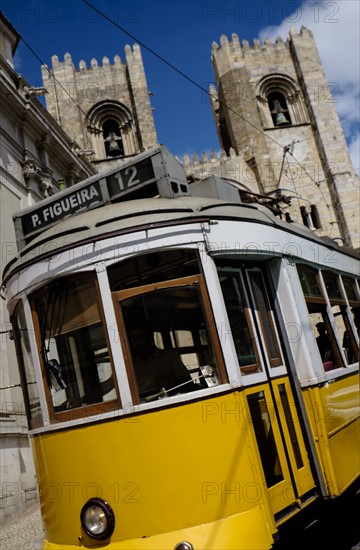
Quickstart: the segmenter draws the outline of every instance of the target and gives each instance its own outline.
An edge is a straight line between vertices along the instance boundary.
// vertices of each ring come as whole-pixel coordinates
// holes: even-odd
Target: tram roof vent
[[[227,202],[242,203],[241,199],[239,189],[226,181],[216,176],[213,175],[203,180],[194,182],[190,184],[190,190],[191,196],[199,197],[212,198],[226,201]]]

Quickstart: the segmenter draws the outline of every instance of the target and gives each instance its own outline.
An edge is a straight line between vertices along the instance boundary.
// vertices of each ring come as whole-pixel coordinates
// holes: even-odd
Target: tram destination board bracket
[[[128,159],[118,161],[116,166],[101,171],[97,174],[27,208],[18,212],[13,215],[18,249],[20,251],[33,239],[47,229],[55,225],[60,221],[86,211],[97,208],[109,203],[159,196],[173,198],[190,194],[185,172],[182,166],[172,154],[162,144]]]

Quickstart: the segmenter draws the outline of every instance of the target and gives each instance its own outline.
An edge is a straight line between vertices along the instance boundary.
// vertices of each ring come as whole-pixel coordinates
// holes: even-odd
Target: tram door
[[[310,466],[299,419],[280,343],[279,332],[262,270],[256,268],[220,271],[220,280],[239,362],[246,386],[248,420],[252,423],[254,439],[256,441],[272,508],[278,519],[291,508],[305,500],[315,485]]]

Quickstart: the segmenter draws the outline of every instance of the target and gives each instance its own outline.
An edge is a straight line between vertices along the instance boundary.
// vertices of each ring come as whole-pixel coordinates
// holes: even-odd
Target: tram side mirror
[[[66,384],[62,377],[62,369],[60,363],[55,359],[51,359],[46,362],[46,370],[47,380],[49,388],[53,388],[55,391],[59,391],[61,389],[66,389]],[[56,385],[53,384],[55,379]]]
[[[212,366],[208,365],[207,365],[200,367],[200,370],[201,374],[205,381],[208,387],[212,387],[218,385],[218,381],[215,370]]]

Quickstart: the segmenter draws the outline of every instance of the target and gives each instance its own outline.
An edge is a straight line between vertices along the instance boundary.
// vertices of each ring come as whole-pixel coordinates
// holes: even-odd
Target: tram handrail
[[[144,398],[145,402],[150,402],[160,397],[164,397],[168,396],[168,393],[172,392],[183,386],[196,382],[198,380],[206,378],[210,378],[214,375],[214,371],[212,367],[208,367],[209,369],[207,373],[202,374],[198,376],[169,389],[163,388],[158,392]]]

